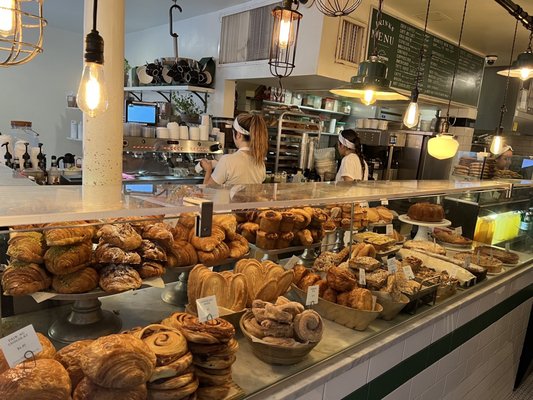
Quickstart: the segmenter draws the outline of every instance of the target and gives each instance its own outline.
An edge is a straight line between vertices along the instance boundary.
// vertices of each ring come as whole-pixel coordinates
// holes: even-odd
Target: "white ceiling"
[[[514,18],[493,0],[469,0],[463,39],[464,45],[484,55],[491,54],[499,55],[496,65],[508,65],[514,28]],[[126,32],[133,32],[168,23],[168,8],[173,4],[171,0],[126,0]],[[428,29],[445,36],[452,41],[457,41],[459,35],[460,23],[464,4],[464,0],[433,0],[431,4],[431,16]],[[70,31],[83,32],[83,0],[44,0],[44,14],[51,26]],[[184,19],[247,2],[246,0],[177,0],[183,10],[178,19]],[[419,18],[422,25],[428,0],[384,0],[385,11],[395,11],[409,18]],[[528,33],[523,26],[519,24],[515,55],[527,49]],[[513,0],[532,16],[533,14],[533,0]]]

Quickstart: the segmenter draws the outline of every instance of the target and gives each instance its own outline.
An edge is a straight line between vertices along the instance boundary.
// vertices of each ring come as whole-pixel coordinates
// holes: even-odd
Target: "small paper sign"
[[[387,206],[389,204],[388,199],[384,198],[382,200],[381,198],[381,203],[383,206]]]
[[[284,266],[285,269],[288,270],[293,269],[295,265],[301,262],[300,258],[296,256],[293,255],[287,262]]]
[[[311,306],[318,303],[319,293],[319,285],[316,285],[308,287],[306,299],[306,306]]]
[[[463,264],[463,266],[466,270],[470,265],[471,261],[471,257],[467,256],[469,257],[465,257]]]
[[[26,360],[32,360],[36,354],[42,351],[42,346],[32,325],[29,325],[16,331],[15,332],[0,339],[0,349],[2,350],[6,360],[11,368],[15,367],[18,364]]]
[[[219,312],[215,294],[210,296],[204,297],[196,300],[196,302],[198,313],[198,317],[200,322],[204,323],[208,321],[219,317]]]
[[[403,266],[403,271],[407,278],[411,280],[415,278],[415,277],[410,265],[405,265],[407,266]]]
[[[58,293],[42,292],[35,292],[37,293],[32,293],[30,296],[38,303],[40,303],[52,298],[54,298],[57,294]]]
[[[372,296],[372,311],[374,311],[376,306],[377,298],[377,296],[373,295]]]
[[[393,236],[394,234],[394,229],[392,224],[387,224],[386,227],[386,235],[389,236]]]
[[[387,260],[387,268],[390,274],[393,274],[397,272],[397,267],[396,260],[395,258],[391,258]]]
[[[162,278],[160,277],[155,277],[151,278],[145,279],[143,281],[143,284],[153,287],[160,288],[165,288],[165,284]]]
[[[362,207],[367,207],[368,209],[369,205],[368,201],[364,201],[360,203],[361,208]]]
[[[455,235],[460,236],[463,234],[462,227],[463,226],[458,226],[460,227],[456,227],[455,230]]]
[[[211,271],[213,271],[214,267],[212,266],[211,266],[207,268]]]
[[[366,286],[366,272],[364,268],[359,268],[359,285],[364,286]]]

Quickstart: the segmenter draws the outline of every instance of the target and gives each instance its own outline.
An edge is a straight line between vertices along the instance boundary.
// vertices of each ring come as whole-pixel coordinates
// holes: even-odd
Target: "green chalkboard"
[[[417,28],[387,14],[383,13],[377,39],[377,45],[379,53],[388,65],[388,77],[393,88],[410,90],[414,87],[421,46],[425,48],[421,71],[420,93],[437,98],[448,100],[456,61],[459,60],[453,91],[452,100],[466,105],[477,106],[485,62],[484,58],[463,49],[459,49],[456,45],[428,33],[424,34],[423,30]],[[368,53],[371,54],[373,50],[373,38],[378,10],[374,9],[372,15]]]

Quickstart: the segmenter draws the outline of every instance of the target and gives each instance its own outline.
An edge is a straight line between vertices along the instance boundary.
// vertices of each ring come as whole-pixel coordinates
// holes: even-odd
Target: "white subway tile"
[[[431,342],[433,330],[433,326],[430,325],[406,339],[404,351],[403,355],[403,359],[409,358],[409,357],[423,349],[428,346]]]
[[[470,339],[461,346],[461,356],[460,358],[461,362],[466,361],[472,357],[476,352],[478,344],[479,339],[477,335]]]
[[[368,371],[368,381],[370,381],[388,370],[400,362],[402,359],[405,342],[403,341],[388,348],[382,352],[371,358]]]
[[[475,318],[478,314],[478,305],[477,301],[467,305],[459,310],[458,318],[457,322],[458,326],[461,326]]]
[[[368,368],[369,366],[369,361],[368,359],[350,370],[326,382],[324,390],[324,399],[331,400],[341,399],[367,383]]]
[[[474,371],[482,364],[483,360],[483,354],[480,350],[476,350],[472,357],[467,360],[467,370],[470,371]]]
[[[450,393],[462,382],[465,377],[467,365],[467,363],[463,362],[458,365],[454,370],[449,373],[446,377],[444,393]]]
[[[458,311],[449,314],[437,321],[434,325],[434,329],[432,337],[432,343],[433,343],[444,336],[450,333],[457,328]]]
[[[494,299],[492,296],[486,295],[478,300],[478,313],[481,314],[487,311],[494,306]]]
[[[382,400],[405,400],[410,399],[411,380],[409,380],[383,398]]]
[[[438,367],[438,363],[435,363],[430,366],[412,378],[411,393],[410,398],[414,399],[419,397],[432,386],[436,383],[436,376]]]
[[[442,379],[438,381],[422,394],[420,398],[422,400],[433,400],[442,398],[443,393],[445,384],[445,379]]]
[[[459,363],[461,353],[460,349],[456,349],[445,356],[438,361],[438,368],[437,375],[436,379],[439,380],[446,377],[446,375],[456,368]]]
[[[481,349],[487,345],[492,339],[492,334],[494,330],[494,326],[493,325],[489,325],[489,326],[479,333],[479,335],[478,348]]]

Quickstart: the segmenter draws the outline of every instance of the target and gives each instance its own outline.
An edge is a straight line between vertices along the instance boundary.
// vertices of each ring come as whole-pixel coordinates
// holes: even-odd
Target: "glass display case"
[[[84,293],[57,293],[62,281],[46,266],[51,283],[44,283],[29,302],[27,296],[16,296],[14,305],[10,296],[2,295],[1,337],[31,323],[37,331],[49,334],[57,348],[82,338],[93,338],[158,322],[179,309],[174,303],[180,301],[180,312],[187,301],[189,272],[197,262],[202,262],[216,271],[232,270],[240,258],[272,259],[273,251],[254,245],[234,259],[227,254],[224,259],[200,259],[200,249],[190,263],[181,259],[180,251],[195,238],[212,237],[218,226],[224,226],[220,219],[227,214],[235,215],[239,224],[251,221],[249,213],[309,207],[331,211],[331,207],[338,206],[350,215],[350,221],[328,231],[333,241],[328,242],[325,233],[308,244],[287,244],[284,249],[276,249],[275,261],[281,265],[294,264],[294,255],[302,263],[311,267],[319,254],[348,247],[350,253],[357,233],[375,230],[391,225],[409,240],[411,224],[401,223],[396,217],[404,215],[409,204],[429,200],[442,204],[453,227],[462,227],[462,235],[473,240],[480,235],[480,220],[492,219],[494,213],[505,216],[503,222],[496,222],[492,239],[480,242],[499,245],[518,254],[518,261],[514,266],[504,265],[501,273],[463,285],[455,292],[435,302],[423,302],[417,306],[416,313],[400,313],[393,320],[373,319],[364,330],[353,329],[323,316],[323,339],[300,361],[291,365],[271,365],[258,358],[256,346],[244,337],[239,323],[242,313],[230,312],[228,318],[236,327],[236,336],[239,346],[231,373],[241,397],[268,398],[274,392],[348,354],[413,323],[437,310],[460,303],[465,294],[473,293],[488,282],[504,279],[518,269],[529,268],[533,254],[529,249],[533,225],[520,225],[529,211],[533,182],[475,181],[372,181],[353,183],[272,184],[222,187],[159,185],[153,193],[132,192],[124,195],[119,207],[93,206],[83,202],[83,189],[78,187],[57,188],[53,187],[3,188],[0,198],[0,220],[1,232],[0,263],[12,264],[17,255],[8,249],[19,238],[32,231],[49,236],[52,231],[70,235],[76,227],[92,249],[84,263],[123,263],[123,259],[107,259],[102,253],[106,244],[121,242],[119,247],[125,249],[123,242],[139,235],[153,247],[163,246],[168,256],[166,272],[147,273],[136,280],[133,287],[120,290],[102,288],[103,269],[96,268],[96,283]],[[394,219],[384,224],[359,224],[354,209],[382,205],[393,211]],[[61,238],[48,241],[49,246],[77,246],[84,241],[71,241]],[[44,252],[32,261],[42,273],[44,264],[51,262]],[[285,295],[291,300],[306,302],[294,285]],[[136,264],[150,260],[139,248],[132,246],[141,257]],[[188,217],[187,233],[179,232],[178,225]],[[387,260],[396,256],[392,251],[378,260],[387,266]],[[149,231],[153,227],[165,228],[167,232]],[[4,292],[18,293],[12,288],[2,287]],[[35,309],[33,300],[44,307]],[[233,242],[226,235],[227,248]],[[134,226],[132,233],[124,225]],[[81,257],[81,250],[77,250],[75,257]],[[172,300],[164,299],[170,291]],[[3,269],[3,282],[8,283]],[[515,235],[515,224],[520,227]]]

